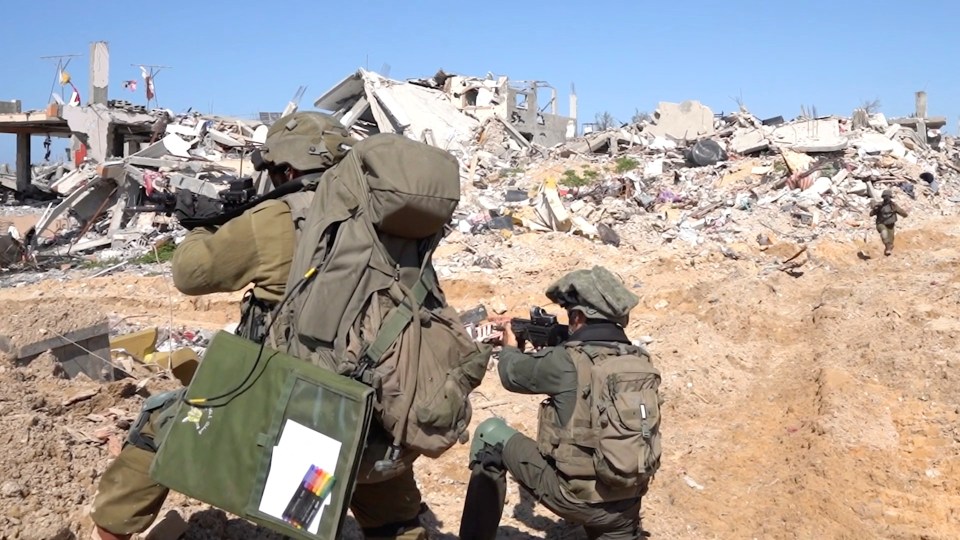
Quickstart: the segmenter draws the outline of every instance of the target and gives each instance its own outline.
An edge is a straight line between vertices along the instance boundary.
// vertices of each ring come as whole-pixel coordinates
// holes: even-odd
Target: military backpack
[[[612,493],[628,494],[641,492],[659,467],[661,454],[660,409],[663,401],[659,392],[661,377],[644,348],[621,343],[569,342],[564,344],[575,364],[578,376],[578,395],[572,416],[567,424],[559,429],[541,424],[541,430],[548,429],[541,451],[553,456],[560,471],[572,478],[594,478],[603,485],[600,498]]]
[[[450,153],[395,134],[378,134],[358,142],[337,166],[325,172],[318,181],[299,238],[286,290],[288,294],[275,313],[276,329],[270,332],[276,346],[285,346],[290,353],[370,385],[375,390],[377,418],[391,435],[394,443],[381,465],[396,461],[402,448],[435,458],[459,441],[465,442],[471,415],[468,394],[481,383],[492,348],[474,343],[460,323],[456,312],[447,303],[430,260],[460,199],[459,165]]]

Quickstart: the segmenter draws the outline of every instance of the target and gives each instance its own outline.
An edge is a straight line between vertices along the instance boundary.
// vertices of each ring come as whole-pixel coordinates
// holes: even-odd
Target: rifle
[[[541,307],[535,306],[530,309],[530,319],[512,318],[510,321],[511,329],[517,340],[518,346],[522,351],[528,341],[537,349],[549,346],[556,346],[569,339],[569,329],[567,325],[559,324],[556,315],[548,313]]]
[[[251,177],[228,180],[228,188],[220,192],[218,197],[214,198],[199,194],[193,193],[194,209],[198,212],[192,217],[179,220],[181,225],[189,229],[201,226],[219,226],[266,200],[275,199],[305,188],[304,181],[299,179],[288,182],[257,198]],[[146,198],[157,206],[143,206],[128,208],[135,212],[156,212],[172,215],[177,207],[177,196],[172,193],[161,192]]]
[[[254,198],[256,191],[251,177],[239,178],[229,177],[227,188],[219,192],[217,198],[197,193],[192,193],[193,200],[197,208],[203,208],[208,212],[219,214],[228,213],[243,206]],[[131,210],[145,212],[150,211],[168,214],[172,214],[176,209],[177,197],[175,193],[158,191],[144,197],[154,206],[141,206],[132,208]]]

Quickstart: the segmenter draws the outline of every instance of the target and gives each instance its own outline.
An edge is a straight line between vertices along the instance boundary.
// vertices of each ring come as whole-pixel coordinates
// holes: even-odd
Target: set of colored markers
[[[287,523],[299,529],[304,529],[308,527],[322,507],[324,501],[329,494],[334,484],[335,477],[312,464],[304,477],[302,482],[288,504],[282,516]]]

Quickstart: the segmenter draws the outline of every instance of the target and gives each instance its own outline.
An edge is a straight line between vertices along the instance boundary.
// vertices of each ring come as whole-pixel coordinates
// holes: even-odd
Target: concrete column
[[[569,116],[572,120],[572,132],[568,125],[567,138],[572,138],[577,136],[579,131],[577,128],[578,125],[577,98],[573,85],[571,85],[571,92],[569,96]]]
[[[925,91],[918,91],[915,95],[915,113],[917,118],[925,119],[927,115],[927,95]]]
[[[107,42],[103,41],[90,43],[90,88],[89,103],[97,103],[106,105],[108,100],[109,62],[109,52]]]
[[[929,142],[928,140],[925,120],[927,113],[927,95],[925,91],[918,91],[915,95],[916,99],[915,106],[915,112],[918,119],[916,130],[917,132],[925,143]]]
[[[17,143],[16,166],[16,180],[19,199],[27,194],[32,183],[31,154],[31,137],[29,133],[18,133],[16,136]]]

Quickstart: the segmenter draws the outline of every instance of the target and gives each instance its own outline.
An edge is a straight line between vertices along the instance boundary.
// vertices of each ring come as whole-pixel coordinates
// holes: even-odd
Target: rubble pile
[[[176,116],[171,111],[162,109],[150,113],[156,118],[146,144],[122,158],[110,158],[100,161],[88,156],[76,166],[66,163],[34,168],[33,187],[58,198],[59,204],[49,203],[32,230],[11,232],[13,237],[22,241],[25,259],[34,262],[48,256],[62,256],[99,250],[97,254],[101,260],[133,258],[153,250],[157,246],[183,236],[185,232],[170,215],[174,208],[176,191],[182,189],[215,198],[245,171],[252,172],[252,165],[246,157],[254,145],[263,142],[268,127],[262,123],[252,125],[244,121],[203,115],[195,113]]]
[[[848,234],[866,226],[869,210],[885,188],[901,192],[922,208],[943,212],[960,200],[954,181],[960,172],[956,140],[930,128],[918,135],[913,118],[889,121],[880,114],[855,113],[855,120],[837,117],[759,120],[745,109],[719,118],[697,101],[678,104],[662,103],[651,121],[595,132],[551,147],[544,157],[508,156],[509,164],[487,182],[475,179],[463,202],[457,227],[462,234],[471,235],[497,229],[568,232],[618,246],[622,232],[657,234],[666,243],[678,239],[697,245],[711,239],[724,244],[756,238],[758,229],[804,241],[825,234]]]
[[[885,188],[901,191],[923,208],[944,213],[960,200],[952,182],[960,173],[960,151],[954,138],[941,134],[945,120],[923,116],[891,119],[859,109],[849,118],[805,114],[794,120],[755,117],[743,106],[733,113],[718,115],[697,101],[661,102],[652,116],[639,122],[576,136],[576,99],[571,95],[570,118],[557,114],[557,91],[541,81],[512,81],[503,76],[469,77],[438,72],[431,78],[397,81],[360,68],[318,98],[313,105],[337,117],[359,139],[378,133],[397,133],[450,151],[460,161],[463,196],[452,230],[468,238],[496,231],[500,238],[523,232],[560,232],[620,247],[624,235],[670,242],[678,239],[695,246],[710,240],[725,244],[755,237],[758,228],[804,241],[826,234],[846,234],[863,229],[871,205]],[[87,156],[76,168],[64,165],[35,169],[34,184],[62,200],[48,207],[35,227],[20,235],[26,257],[96,251],[101,259],[130,259],[185,234],[171,214],[178,189],[215,198],[252,167],[245,156],[264,140],[269,125],[191,113],[178,116],[163,108],[147,112],[123,103],[110,104],[89,106],[144,132],[145,118],[150,120],[146,146],[129,140],[125,158]],[[75,108],[63,112],[78,126],[84,110]],[[271,186],[264,176],[255,180],[256,193],[265,193]],[[476,264],[489,270],[497,266],[493,259],[479,257]],[[544,89],[552,91],[547,106],[538,104]],[[118,146],[111,136],[87,134]],[[297,108],[292,101],[285,113]]]

